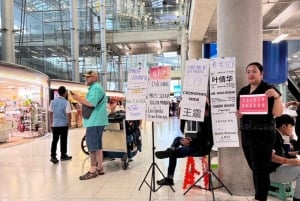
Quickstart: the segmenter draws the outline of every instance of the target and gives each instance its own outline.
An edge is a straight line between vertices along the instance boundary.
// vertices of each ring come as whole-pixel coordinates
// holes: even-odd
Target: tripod
[[[139,191],[145,182],[150,189],[150,194],[149,201],[151,200],[152,191],[153,192],[155,192],[159,190],[162,186],[159,186],[157,189],[155,186],[155,168],[157,168],[164,179],[165,177],[163,173],[155,162],[155,158],[154,154],[155,150],[154,141],[154,124],[152,121],[152,163],[145,176],[139,188]],[[150,185],[146,180],[146,179],[151,170],[151,178]],[[175,191],[171,185],[169,185],[173,192],[175,192]]]
[[[215,189],[221,188],[224,187],[229,194],[232,195],[232,194],[229,190],[223,183],[216,175],[211,169],[211,162],[210,151],[208,154],[208,168],[197,181],[193,184],[185,191],[183,195],[184,195],[188,192],[189,192],[191,188],[196,187],[206,190],[207,190],[211,191],[213,199],[213,201],[215,201],[214,190]],[[197,185],[196,184],[205,176],[208,175],[209,181],[209,183],[208,188]],[[219,186],[214,187],[212,181],[212,176],[214,176],[220,184]]]

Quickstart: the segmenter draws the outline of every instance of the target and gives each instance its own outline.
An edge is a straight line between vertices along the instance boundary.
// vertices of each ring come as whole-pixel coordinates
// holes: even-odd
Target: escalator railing
[[[295,82],[292,78],[288,77],[288,88],[290,92],[299,102],[300,100],[300,93],[298,88]]]

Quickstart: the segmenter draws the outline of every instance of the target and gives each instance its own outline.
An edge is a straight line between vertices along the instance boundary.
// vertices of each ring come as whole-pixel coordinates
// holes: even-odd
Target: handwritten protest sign
[[[186,62],[185,75],[184,83],[182,92],[182,96],[180,112],[180,119],[195,121],[202,121],[203,123],[204,118],[205,106],[208,86],[209,66],[209,59],[202,59],[200,60],[190,60]]]
[[[164,67],[152,67],[150,68],[150,72],[148,86],[148,96],[147,94],[148,102],[147,106],[146,119],[147,121],[160,122],[168,121],[169,117],[169,112],[170,90],[170,67]]]
[[[148,79],[148,69],[146,68],[131,68],[133,69],[129,69],[128,74],[127,89],[126,102],[126,120],[136,120],[143,119],[145,118],[146,104],[147,87]]]

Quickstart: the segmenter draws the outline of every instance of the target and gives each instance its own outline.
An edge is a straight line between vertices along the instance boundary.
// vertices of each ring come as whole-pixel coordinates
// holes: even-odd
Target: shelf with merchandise
[[[28,138],[32,137],[36,137],[44,135],[47,131],[46,126],[46,113],[44,108],[40,107],[38,103],[30,103],[32,104],[27,106],[29,107],[22,107],[21,110],[21,124],[22,124],[24,128],[22,128],[24,133],[24,137]]]
[[[8,122],[4,116],[3,116],[1,117],[0,118],[0,141],[1,143],[5,142],[9,139],[9,135],[11,127],[11,125],[9,121]]]

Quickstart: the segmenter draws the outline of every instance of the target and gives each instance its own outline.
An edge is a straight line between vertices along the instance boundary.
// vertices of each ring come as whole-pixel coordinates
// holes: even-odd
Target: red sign
[[[245,114],[267,114],[268,110],[268,97],[264,94],[256,94],[254,95],[241,95],[240,98],[240,107],[239,109],[240,113]]]

